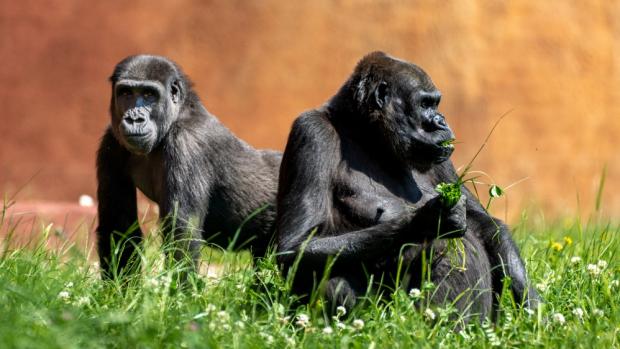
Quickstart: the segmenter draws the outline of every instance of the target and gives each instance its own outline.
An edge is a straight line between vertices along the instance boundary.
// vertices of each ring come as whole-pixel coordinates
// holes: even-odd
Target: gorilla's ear
[[[377,86],[375,89],[374,94],[374,101],[375,105],[378,109],[382,109],[384,105],[388,102],[388,85],[385,81],[381,81]]]
[[[179,79],[175,80],[171,83],[171,96],[172,100],[174,103],[178,103],[180,101],[182,93],[182,85]]]

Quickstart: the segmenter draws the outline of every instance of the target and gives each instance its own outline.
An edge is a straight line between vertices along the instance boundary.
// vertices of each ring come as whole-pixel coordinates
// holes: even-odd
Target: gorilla
[[[292,276],[294,292],[303,296],[317,290],[332,310],[337,306],[353,307],[368,289],[385,294],[396,287],[419,288],[429,280],[436,286],[430,300],[436,304],[453,303],[466,320],[477,317],[481,319],[491,315],[501,291],[504,276],[510,277],[513,296],[528,307],[535,308],[540,298],[529,285],[523,262],[506,226],[486,212],[474,195],[463,186],[461,199],[452,207],[443,205],[435,189],[440,182],[457,182],[456,172],[449,158],[452,153],[454,136],[444,117],[438,110],[441,95],[427,74],[417,66],[378,51],[364,57],[338,92],[322,107],[303,113],[294,121],[283,156],[279,178],[276,225],[278,261],[284,273]]]
[[[110,105],[111,122],[100,143],[97,160],[98,200],[98,250],[103,276],[109,278],[130,272],[139,267],[139,260],[135,254],[142,240],[142,233],[137,223],[136,188],[159,205],[164,238],[175,245],[173,256],[177,262],[189,254],[195,263],[203,240],[222,246],[250,248],[255,256],[263,255],[272,239],[280,153],[266,150],[256,150],[233,134],[207,111],[192,88],[192,83],[175,63],[164,57],[144,55],[126,57],[115,68],[111,77],[112,93]]]

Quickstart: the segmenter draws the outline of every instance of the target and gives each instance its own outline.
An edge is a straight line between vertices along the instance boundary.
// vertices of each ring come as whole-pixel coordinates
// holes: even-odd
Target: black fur
[[[277,201],[277,229],[279,261],[287,274],[301,253],[294,280],[294,292],[307,294],[318,285],[332,309],[337,305],[353,306],[366,291],[371,277],[376,282],[382,279],[382,286],[371,288],[380,292],[400,284],[408,289],[422,286],[422,251],[429,256],[432,249],[431,279],[437,286],[432,299],[438,303],[453,302],[466,318],[476,315],[486,318],[491,312],[494,293],[500,292],[504,270],[512,279],[512,289],[517,299],[523,299],[532,307],[538,303],[538,295],[531,289],[528,294],[525,269],[506,226],[486,213],[474,196],[463,186],[464,195],[452,209],[442,208],[434,187],[440,182],[457,180],[455,170],[448,159],[453,149],[442,142],[453,138],[452,132],[437,109],[440,95],[427,74],[415,65],[375,52],[362,59],[349,79],[335,96],[321,108],[305,112],[294,122],[282,160]],[[465,256],[448,251],[446,238],[462,237]],[[331,257],[336,258],[325,284],[318,284]],[[396,280],[399,251],[403,248],[403,272],[401,280]],[[459,270],[464,262],[465,271]]]
[[[259,256],[264,254],[272,237],[275,214],[275,199],[278,171],[281,155],[275,151],[256,150],[235,136],[206,110],[192,89],[192,84],[177,65],[164,57],[139,55],[127,57],[116,66],[110,80],[112,84],[112,97],[110,106],[111,124],[102,138],[97,161],[99,225],[97,229],[99,255],[104,276],[111,277],[123,271],[142,239],[142,233],[137,225],[136,188],[159,205],[165,238],[183,244],[174,257],[179,260],[183,254],[189,253],[195,260],[198,256],[202,239],[226,248],[244,220],[261,208],[266,207],[245,224],[236,242],[236,246],[244,245]],[[110,265],[114,257],[119,261],[117,266]],[[113,251],[112,246],[123,246],[119,251]]]

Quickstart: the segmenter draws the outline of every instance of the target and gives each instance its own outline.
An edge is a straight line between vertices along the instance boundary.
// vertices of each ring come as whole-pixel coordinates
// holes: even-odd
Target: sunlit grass
[[[46,242],[54,231],[52,226],[42,227],[38,239],[24,247],[15,247],[4,241],[0,249],[0,348],[102,348],[167,347],[174,348],[237,347],[241,348],[346,347],[360,348],[463,347],[617,347],[620,334],[620,275],[618,227],[597,222],[574,221],[532,228],[528,223],[518,225],[515,234],[534,284],[546,301],[538,312],[532,313],[515,306],[510,296],[503,297],[496,322],[472,323],[459,332],[454,331],[453,308],[416,306],[432,288],[400,290],[386,300],[373,297],[350,313],[340,308],[335,318],[329,318],[323,310],[320,301],[307,305],[297,302],[276,267],[274,254],[253,264],[247,253],[236,253],[215,249],[204,249],[202,274],[191,276],[184,290],[178,288],[174,278],[180,266],[167,263],[162,253],[159,239],[148,238],[143,256],[143,274],[128,278],[125,283],[100,280],[98,267],[86,251],[68,242],[52,250]],[[207,275],[205,266],[210,263],[217,275]]]

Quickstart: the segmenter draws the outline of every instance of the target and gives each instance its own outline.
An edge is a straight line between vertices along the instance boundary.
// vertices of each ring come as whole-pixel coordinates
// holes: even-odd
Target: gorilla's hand
[[[449,208],[442,207],[441,210],[440,226],[438,238],[455,238],[462,237],[467,229],[466,202],[466,196],[462,194],[457,203],[453,207]]]
[[[429,200],[422,206],[418,208],[411,208],[401,217],[399,221],[402,228],[397,231],[402,235],[403,242],[412,243],[419,243],[436,239],[445,239],[462,237],[467,229],[466,202],[465,194],[461,196],[455,205],[449,208],[445,207],[442,203],[440,197],[436,196]]]

